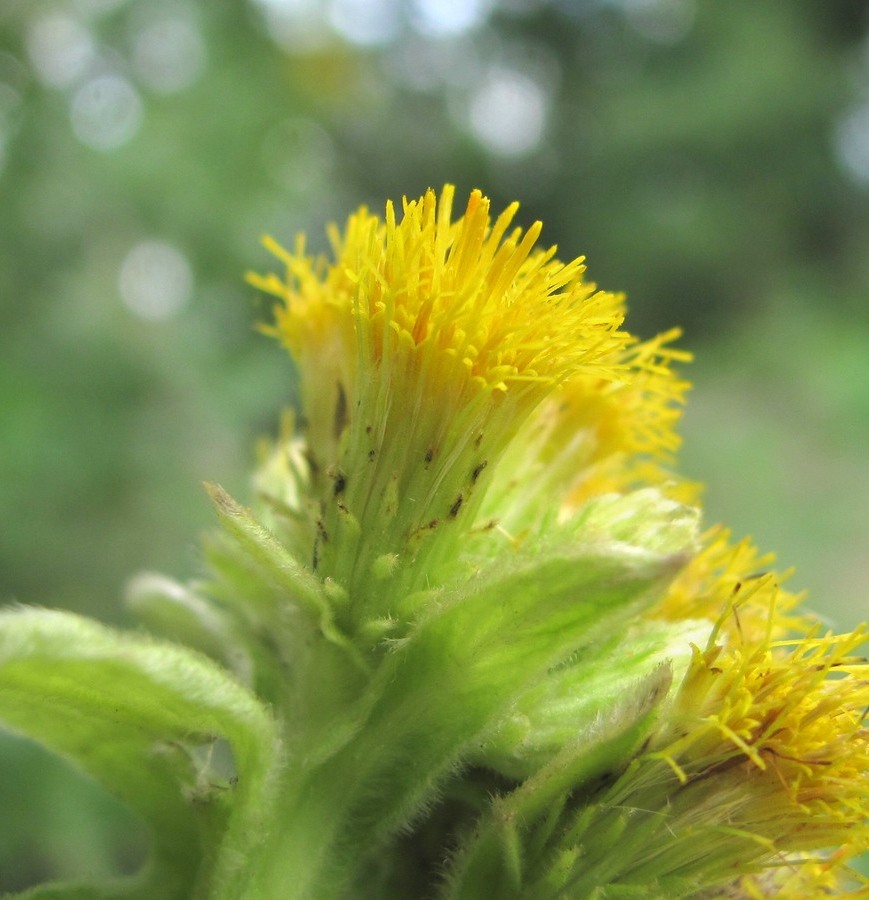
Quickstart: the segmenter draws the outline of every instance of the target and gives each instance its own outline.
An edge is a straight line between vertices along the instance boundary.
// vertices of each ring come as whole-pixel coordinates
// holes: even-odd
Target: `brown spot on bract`
[[[306,447],[303,451],[303,454],[309,466],[312,475],[316,476],[320,469],[320,465],[317,459],[311,449]]]
[[[347,424],[347,402],[345,390],[341,382],[337,382],[337,393],[334,417],[334,435],[336,439],[340,438]]]

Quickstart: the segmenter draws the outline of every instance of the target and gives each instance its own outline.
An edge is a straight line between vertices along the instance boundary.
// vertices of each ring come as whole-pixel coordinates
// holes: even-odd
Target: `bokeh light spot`
[[[133,49],[133,62],[136,72],[143,84],[159,93],[170,94],[183,90],[192,84],[205,70],[206,50],[200,29],[193,16],[182,9],[164,11],[139,29],[135,35]]]
[[[21,96],[18,91],[4,81],[0,81],[0,175],[6,166],[7,148],[16,130],[15,120],[21,105]]]
[[[329,40],[330,34],[323,15],[321,0],[253,0],[259,9],[269,36],[284,49],[291,52],[309,52],[321,49]]]
[[[484,21],[492,6],[491,0],[414,0],[411,9],[411,17],[414,28],[422,34],[438,37],[454,36],[478,27]]]
[[[46,14],[36,19],[29,28],[26,37],[27,54],[39,79],[48,86],[58,88],[69,86],[82,76],[95,56],[95,44],[87,28],[75,18],[60,12]]]
[[[138,317],[151,321],[167,320],[178,314],[188,303],[193,292],[194,280],[191,267],[185,255],[173,244],[160,240],[146,240],[138,243],[127,253],[120,267],[118,284],[121,297],[125,305]]]
[[[841,119],[836,127],[834,140],[836,152],[840,165],[853,181],[860,185],[869,186],[869,101],[854,108]]]
[[[400,22],[399,17],[399,4],[394,0],[330,0],[328,7],[328,19],[330,24],[341,37],[354,44],[365,46],[374,46],[387,44],[398,35]]]
[[[494,154],[509,157],[523,156],[533,151],[540,143],[545,129],[548,103],[547,93],[539,83],[521,72],[499,66],[491,69],[487,77],[471,98],[469,113],[469,123],[472,134],[488,150]]]
[[[109,151],[117,149],[129,141],[139,129],[144,117],[143,107],[139,95],[127,79],[117,75],[101,75],[89,80],[78,89],[71,102],[70,114],[73,131],[81,142],[99,151]]]
[[[406,89],[425,92],[434,92],[444,88],[448,89],[459,88],[455,95],[447,94],[447,105],[455,105],[456,97],[466,95],[469,87],[478,80],[479,73],[484,67],[472,37],[465,35],[443,39],[436,39],[412,34],[396,44],[386,60],[386,70],[391,81]],[[460,111],[458,118],[463,118]]]
[[[672,45],[687,37],[693,25],[696,12],[694,0],[625,0],[624,11],[628,22],[635,31],[648,40],[663,45]]]
[[[74,0],[74,4],[82,16],[86,18],[90,17],[94,18],[110,14],[120,7],[129,4],[131,0]]]

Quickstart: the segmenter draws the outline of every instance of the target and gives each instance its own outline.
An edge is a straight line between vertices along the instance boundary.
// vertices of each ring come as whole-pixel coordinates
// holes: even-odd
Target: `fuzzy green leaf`
[[[274,770],[281,749],[272,720],[260,703],[224,671],[197,653],[135,635],[122,635],[86,619],[64,612],[25,609],[0,612],[0,722],[12,731],[33,738],[69,760],[113,791],[148,823],[152,831],[152,862],[138,879],[126,884],[92,890],[92,896],[180,897],[233,896],[231,888],[248,852],[268,817]],[[32,896],[78,896],[82,888],[36,890]]]
[[[228,612],[198,594],[191,588],[158,574],[143,571],[127,583],[125,598],[127,606],[148,629],[155,634],[189,646],[205,654],[232,671],[246,686],[253,683],[253,663],[245,645],[247,636]]]

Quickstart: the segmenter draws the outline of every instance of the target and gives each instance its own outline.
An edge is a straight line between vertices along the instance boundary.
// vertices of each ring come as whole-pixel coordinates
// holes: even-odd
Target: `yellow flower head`
[[[513,204],[493,220],[487,199],[472,191],[463,214],[453,219],[453,187],[445,187],[439,198],[430,190],[420,200],[404,201],[400,216],[390,202],[382,219],[363,208],[350,218],[344,231],[330,228],[334,260],[309,258],[302,239],[291,254],[269,239],[266,244],[286,266],[285,275],[249,276],[252,283],[280,298],[273,331],[291,351],[299,366],[311,493],[323,508],[313,533],[315,566],[347,588],[398,570],[426,549],[449,543],[431,539],[457,518],[470,527],[499,458],[532,415],[531,444],[541,451],[541,462],[558,453],[565,464],[547,468],[564,479],[560,493],[565,499],[579,471],[619,457],[656,457],[675,448],[676,408],[686,385],[675,378],[668,363],[686,356],[670,348],[674,332],[642,345],[621,328],[625,310],[623,296],[601,291],[585,280],[582,257],[565,264],[555,258],[556,248],[538,249],[539,221],[526,230],[511,226],[519,205]],[[330,558],[334,528],[359,532],[359,553],[348,553],[345,540],[340,560]],[[610,472],[593,482],[606,490],[613,484]],[[543,432],[548,448],[537,447],[533,434]],[[574,437],[582,432],[587,439],[585,448]]]
[[[669,764],[684,791],[700,796],[708,803],[709,827],[721,831],[722,843],[754,845],[758,865],[780,868],[741,882],[743,896],[785,896],[796,884],[825,893],[827,884],[841,881],[849,857],[869,848],[869,731],[864,723],[869,700],[869,665],[854,653],[868,638],[863,629],[839,636],[824,634],[810,616],[793,613],[801,598],[780,588],[780,578],[768,568],[773,556],[760,554],[748,539],[732,545],[727,531],[717,528],[707,535],[704,549],[675,580],[656,613],[666,619],[718,618],[704,649],[693,648],[693,657],[651,758]],[[803,859],[800,854],[826,847],[837,852],[828,858]]]
[[[868,637],[862,629],[842,636],[823,635],[816,626],[794,639],[773,639],[780,628],[772,596],[767,631],[763,635],[731,630],[733,600],[728,603],[704,650],[695,647],[692,662],[652,750],[641,765],[654,770],[656,762],[669,764],[676,781],[666,790],[672,829],[702,844],[701,833],[717,836],[717,864],[739,863],[743,870],[789,867],[802,873],[768,873],[743,881],[744,896],[781,896],[784,883],[817,887],[847,880],[847,859],[869,848],[869,731],[864,722],[869,699],[868,665],[853,653]],[[831,857],[805,855],[823,848],[836,852]]]
[[[606,860],[606,883],[655,888],[650,897],[812,897],[845,891],[854,878],[847,861],[869,848],[869,734],[864,720],[869,699],[866,662],[853,654],[867,636],[863,630],[837,637],[812,631],[795,640],[773,640],[767,636],[742,639],[726,633],[729,608],[703,650],[695,646],[689,667],[675,695],[665,701],[660,727],[622,774],[583,810],[572,838],[584,851],[576,863],[579,878],[596,885],[598,860]]]
[[[632,340],[620,327],[624,316],[623,299],[584,281],[582,258],[564,264],[554,259],[555,247],[544,250],[535,247],[542,225],[538,222],[525,232],[510,226],[519,204],[513,204],[492,222],[487,199],[474,190],[463,215],[452,221],[453,187],[447,186],[438,200],[432,190],[416,201],[404,201],[401,219],[390,202],[383,220],[363,208],[350,218],[343,234],[331,227],[334,262],[306,257],[302,240],[290,254],[270,240],[266,243],[287,266],[286,278],[250,276],[251,282],[281,298],[275,330],[299,362],[307,398],[322,401],[324,388],[340,385],[347,401],[373,377],[405,413],[420,405],[443,420],[483,394],[491,404],[493,393],[507,393],[526,412],[556,385],[583,372],[610,379],[616,375],[615,355]],[[312,422],[321,412],[322,403],[314,402],[304,411]],[[416,409],[416,424],[423,427],[425,415]]]

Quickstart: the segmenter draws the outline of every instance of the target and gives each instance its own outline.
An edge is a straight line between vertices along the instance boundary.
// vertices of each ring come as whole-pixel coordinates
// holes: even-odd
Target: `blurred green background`
[[[869,8],[856,0],[730,0],[75,0],[1,0],[0,34],[0,601],[55,605],[127,623],[119,598],[128,574],[146,567],[185,577],[197,573],[197,536],[212,520],[200,483],[211,479],[244,497],[256,436],[274,432],[278,413],[294,396],[292,370],[281,350],[254,330],[269,306],[242,282],[244,270],[270,265],[258,239],[266,231],[285,242],[304,228],[314,248],[324,248],[323,226],[364,202],[379,211],[385,201],[453,181],[462,193],[478,185],[500,206],[519,198],[524,225],[539,217],[564,258],[585,253],[595,281],[630,295],[630,328],[645,337],[678,323],[695,353],[681,468],[707,485],[708,521],[724,521],[799,569],[790,586],[809,589],[813,605],[840,629],[866,617],[869,572]],[[142,857],[144,838],[112,800],[23,742],[4,736],[0,751],[0,892],[55,875],[126,871]]]

